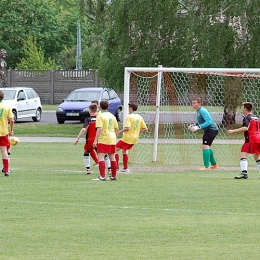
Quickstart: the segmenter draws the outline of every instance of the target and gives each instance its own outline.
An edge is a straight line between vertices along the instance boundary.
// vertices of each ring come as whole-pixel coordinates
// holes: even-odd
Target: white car
[[[14,123],[15,122],[19,119],[31,117],[33,121],[38,122],[41,120],[42,108],[41,102],[40,98],[36,92],[33,88],[25,87],[7,87],[5,88],[0,88],[1,92],[2,90],[4,94],[3,104],[4,103],[8,104],[11,108],[12,110]]]

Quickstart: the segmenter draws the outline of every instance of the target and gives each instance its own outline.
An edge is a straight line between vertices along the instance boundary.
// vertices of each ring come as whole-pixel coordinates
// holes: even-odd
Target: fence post
[[[51,77],[50,75],[50,104],[53,105],[54,103],[54,70],[51,70],[50,73]]]
[[[8,70],[7,77],[7,86],[10,87],[11,87],[11,70]]]
[[[96,70],[94,70],[94,86],[97,87],[98,87],[98,71]]]

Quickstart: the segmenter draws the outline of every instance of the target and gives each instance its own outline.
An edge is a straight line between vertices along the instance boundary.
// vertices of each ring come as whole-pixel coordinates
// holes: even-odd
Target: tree
[[[212,0],[181,0],[177,1],[167,0],[162,1],[150,0],[115,0],[107,2],[101,0],[89,1],[91,7],[96,7],[91,9],[96,35],[96,49],[92,48],[91,57],[97,61],[99,72],[107,85],[116,88],[123,89],[123,83],[124,67],[154,67],[160,64],[166,67],[217,67],[221,68],[250,67],[260,67],[260,51],[258,47],[259,37],[259,27],[260,19],[258,14],[259,8],[256,1],[235,1],[227,0],[220,2]],[[234,123],[234,115],[237,106],[242,97],[238,95],[235,99],[230,99],[228,93],[238,93],[241,86],[240,79],[229,77],[225,80],[226,95],[222,97],[225,117],[223,119],[227,124]],[[207,85],[199,79],[204,87]],[[98,4],[103,7],[98,9]]]
[[[125,66],[141,66],[145,67],[162,65],[172,67],[247,67],[251,65],[259,67],[259,59],[253,59],[252,51],[260,52],[254,46],[259,37],[257,32],[259,25],[258,7],[255,1],[235,1],[227,0],[220,3],[213,0],[181,0],[177,1],[167,0],[162,1],[148,0],[115,0],[111,1],[95,0],[85,0],[91,8],[91,15],[86,15],[92,19],[96,34],[93,42],[90,56],[96,59],[100,73],[108,84],[112,86],[123,87],[123,71]]]
[[[57,0],[58,4],[64,7],[70,14],[75,14],[74,21],[75,19],[74,29],[75,33],[77,28],[77,23],[80,22],[81,28],[81,40],[83,59],[82,64],[83,69],[93,69],[97,68],[98,63],[95,55],[93,54],[96,50],[95,46],[92,46],[93,40],[97,37],[96,34],[95,29],[93,26],[93,22],[95,19],[93,8],[95,8],[95,1],[77,0]],[[61,61],[60,62],[63,66],[63,68],[71,69],[75,69],[76,61],[75,62],[76,52],[76,33],[75,35],[75,45],[70,47],[66,46],[62,51],[59,56]]]
[[[36,39],[29,35],[28,39],[24,41],[24,46],[23,44],[22,52],[24,55],[24,57],[20,59],[20,63],[18,63],[16,69],[23,69],[42,70],[47,70],[54,69],[54,62],[50,58],[46,61],[45,62],[44,54],[41,48],[41,46],[38,50]]]
[[[106,13],[104,26],[105,26],[102,37],[103,45],[100,61],[99,72],[106,81],[108,85],[123,89],[123,83],[124,67],[129,66],[157,66],[161,64],[165,66],[172,66],[179,57],[178,49],[174,47],[182,40],[174,30],[179,30],[178,25],[178,20],[176,14],[178,5],[176,1],[141,1],[122,1],[116,0],[107,6],[108,12]]]
[[[21,52],[24,40],[28,37],[29,33],[37,39],[38,46],[46,56],[46,58],[58,59],[60,52],[65,49],[65,45],[68,48],[75,45],[76,33],[76,29],[75,31],[77,21],[75,18],[75,13],[70,13],[64,10],[62,6],[57,6],[53,0],[33,0],[11,1],[2,0],[1,3],[1,10],[3,10],[0,19],[0,29],[1,33],[0,40],[0,44],[1,48],[5,48],[9,54],[7,63],[10,68],[14,68],[19,61],[19,58],[24,56]]]

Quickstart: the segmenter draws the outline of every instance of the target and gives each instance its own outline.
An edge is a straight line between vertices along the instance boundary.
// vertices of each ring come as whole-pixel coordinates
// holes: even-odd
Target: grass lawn
[[[197,259],[201,260],[218,259],[259,259],[260,208],[258,206],[260,191],[257,171],[251,171],[249,180],[234,180],[233,178],[238,172],[233,170],[197,171],[197,167],[188,170],[172,167],[170,170],[149,165],[130,165],[135,171],[128,175],[118,173],[118,180],[101,182],[91,180],[98,176],[98,167],[92,167],[92,174],[86,176],[82,156],[82,146],[75,146],[70,143],[22,143],[12,148],[11,159],[11,177],[1,176],[0,187],[1,222],[0,253],[1,260],[56,259],[131,259]]]
[[[15,135],[20,136],[25,136],[60,137],[76,137],[78,133],[81,129],[84,123],[72,124],[48,124],[26,123],[16,123],[14,126]],[[198,131],[194,134],[183,130],[188,127],[180,124],[173,124],[172,127],[174,127],[174,134],[175,138],[183,139],[187,138],[188,139],[194,139],[195,136],[198,139],[202,139],[203,131]],[[243,135],[240,133],[229,135],[226,134],[226,130],[222,128],[218,137],[216,138],[225,139],[243,139]],[[154,139],[154,125],[148,125],[149,133],[140,135],[140,139],[145,137],[149,139]],[[164,125],[159,125],[159,138],[169,138],[165,132],[165,128]],[[236,125],[232,125],[231,129],[241,127],[241,123]],[[119,126],[119,130],[123,128],[123,122],[118,122]],[[169,133],[173,135],[173,132]]]
[[[165,110],[170,111],[193,111],[194,113],[194,108],[193,110],[192,106],[160,106],[160,110],[163,111]],[[211,106],[203,106],[207,109],[212,112],[223,112],[223,110],[224,108],[220,106],[215,107]],[[56,105],[42,105],[43,109],[43,111],[56,110],[59,104],[54,104]],[[142,111],[156,111],[156,106],[139,106],[139,110]],[[239,108],[237,108],[237,111],[240,111]],[[123,104],[122,107],[124,108]]]

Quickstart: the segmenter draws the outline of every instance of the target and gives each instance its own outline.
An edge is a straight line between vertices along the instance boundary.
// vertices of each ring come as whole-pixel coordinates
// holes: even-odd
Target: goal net
[[[252,102],[254,106],[254,114],[260,116],[260,69],[241,69],[171,68],[135,68],[126,67],[124,79],[124,118],[128,114],[127,103],[132,102],[138,104],[138,112],[144,119],[148,127],[148,132],[140,134],[139,142],[129,153],[130,162],[140,164],[149,164],[155,161],[157,164],[176,165],[203,165],[201,145],[203,132],[200,130],[193,133],[188,130],[188,125],[195,122],[195,115],[196,111],[192,108],[191,103],[192,99],[199,96],[203,102],[203,106],[208,109],[219,128],[219,134],[213,143],[212,148],[219,164],[223,166],[238,166],[241,145],[243,142],[243,133],[230,135],[226,135],[226,130],[241,127],[242,123],[242,118],[241,106],[242,102]]]

